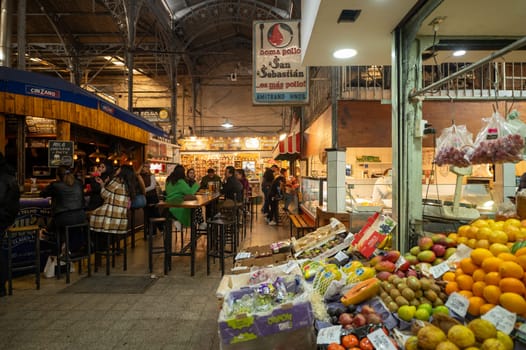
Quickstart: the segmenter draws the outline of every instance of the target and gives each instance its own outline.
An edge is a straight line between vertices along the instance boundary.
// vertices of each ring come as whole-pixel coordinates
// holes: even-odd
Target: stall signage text
[[[308,80],[307,67],[302,67],[301,63],[300,30],[300,21],[254,21],[253,36],[255,40],[253,51],[254,71],[253,78],[253,104],[295,104],[308,102]]]
[[[27,85],[26,88],[26,93],[29,95],[34,95],[48,97],[59,99],[60,97],[60,91],[46,88]]]

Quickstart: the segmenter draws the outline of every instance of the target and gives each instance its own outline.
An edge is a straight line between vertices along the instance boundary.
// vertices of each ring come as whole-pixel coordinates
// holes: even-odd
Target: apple
[[[360,327],[366,324],[367,323],[367,319],[366,318],[363,314],[360,313],[356,315],[355,316],[352,323],[355,328]]]
[[[361,309],[361,313],[364,315],[373,314],[371,313],[376,313],[375,309],[372,306],[368,305],[363,305]]]
[[[338,323],[343,326],[345,326],[349,324],[353,324],[353,318],[351,314],[347,313],[341,313],[338,319]]]
[[[438,244],[434,244],[431,248],[431,250],[435,253],[436,257],[441,257],[445,255],[446,249],[444,245]]]

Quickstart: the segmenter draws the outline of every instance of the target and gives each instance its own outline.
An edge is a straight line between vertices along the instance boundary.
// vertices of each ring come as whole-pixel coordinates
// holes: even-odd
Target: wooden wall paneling
[[[26,110],[27,110],[26,105],[26,100],[24,97],[24,96],[19,95],[15,95],[14,98],[15,98],[14,105],[15,114],[20,115],[27,115]]]
[[[0,92],[0,111],[5,111],[5,103],[6,93],[4,92]]]
[[[33,103],[34,109],[33,113],[34,116],[43,117],[44,113],[43,110],[43,99],[41,98],[33,98]]]
[[[57,124],[56,139],[59,140],[63,140],[67,141],[71,140],[71,123],[67,121],[59,120],[57,120]]]
[[[8,93],[6,94],[5,105],[5,113],[9,114],[13,114],[15,110],[15,98],[14,94]]]

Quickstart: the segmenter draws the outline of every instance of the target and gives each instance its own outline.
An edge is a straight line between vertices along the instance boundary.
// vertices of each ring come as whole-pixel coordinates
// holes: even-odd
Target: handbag
[[[145,207],[147,202],[146,199],[145,195],[141,194],[137,194],[131,203],[131,209],[136,209],[143,208]]]
[[[43,271],[46,278],[53,278],[55,275],[55,271],[57,264],[57,258],[54,256],[48,256],[46,264]]]

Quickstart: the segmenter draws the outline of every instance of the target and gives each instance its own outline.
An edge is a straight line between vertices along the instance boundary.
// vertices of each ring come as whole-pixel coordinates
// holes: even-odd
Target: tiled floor
[[[195,276],[190,278],[189,257],[173,258],[173,270],[165,277],[162,272],[163,260],[161,255],[155,256],[153,278],[159,279],[143,294],[77,294],[59,293],[67,286],[64,279],[43,279],[41,289],[35,290],[32,276],[28,275],[15,280],[13,296],[0,298],[0,349],[215,349],[219,349],[217,326],[218,308],[215,292],[221,278],[218,264],[212,266],[211,274],[206,276],[205,237],[201,237],[198,245]],[[245,246],[265,244],[290,237],[288,223],[277,226],[267,226],[260,213],[251,232],[241,244]],[[111,271],[111,275],[149,275],[147,268],[147,247],[142,239],[142,233],[137,233],[137,247],[128,250],[128,271],[123,273],[121,259],[117,261],[116,268]],[[80,278],[88,278],[85,273],[79,277],[77,273],[72,273],[72,284]],[[104,274],[104,268],[96,274]]]

